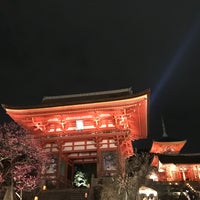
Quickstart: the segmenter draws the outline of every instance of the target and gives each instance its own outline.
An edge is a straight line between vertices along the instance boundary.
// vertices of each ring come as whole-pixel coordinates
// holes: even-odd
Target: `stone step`
[[[88,198],[85,198],[85,193],[89,192],[88,191],[88,189],[65,189],[61,190],[50,190],[42,191],[38,194],[34,194],[38,196],[38,200],[85,200]],[[30,193],[25,193],[23,196],[23,200],[30,200],[34,199],[34,195]]]

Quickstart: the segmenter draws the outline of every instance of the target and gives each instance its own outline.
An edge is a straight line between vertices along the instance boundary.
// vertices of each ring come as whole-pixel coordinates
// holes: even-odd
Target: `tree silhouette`
[[[5,186],[9,187],[10,191],[10,199],[12,200],[14,191],[29,191],[35,189],[41,181],[41,178],[45,172],[45,168],[48,161],[48,157],[41,147],[39,143],[24,129],[14,122],[11,122],[0,125],[0,181],[1,185],[5,187]]]
[[[126,160],[125,173],[124,173],[119,170],[119,172],[114,175],[103,180],[101,195],[101,199],[116,200],[114,199],[123,200],[135,200],[137,197],[139,189],[145,183],[147,175],[151,172],[152,168],[150,164],[152,159],[152,155],[148,153],[144,152],[146,153],[137,153],[133,156],[129,158]]]

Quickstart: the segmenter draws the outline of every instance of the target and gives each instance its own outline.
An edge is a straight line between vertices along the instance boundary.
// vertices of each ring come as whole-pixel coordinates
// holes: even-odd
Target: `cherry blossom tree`
[[[11,189],[10,199],[12,200],[14,192],[23,191],[30,191],[36,188],[40,182],[45,172],[45,168],[48,161],[48,157],[41,147],[39,143],[31,135],[28,131],[22,128],[14,122],[11,122],[0,125],[0,184],[4,187],[10,187]]]

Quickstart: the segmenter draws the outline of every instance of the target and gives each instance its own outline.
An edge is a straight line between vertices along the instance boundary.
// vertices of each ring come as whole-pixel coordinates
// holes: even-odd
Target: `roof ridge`
[[[96,92],[82,93],[75,94],[63,95],[46,96],[43,97],[42,102],[50,100],[63,99],[76,97],[80,97],[93,96],[100,95],[111,94],[120,93],[127,92],[131,94],[133,93],[131,86],[130,88],[120,89],[112,90],[108,90]]]

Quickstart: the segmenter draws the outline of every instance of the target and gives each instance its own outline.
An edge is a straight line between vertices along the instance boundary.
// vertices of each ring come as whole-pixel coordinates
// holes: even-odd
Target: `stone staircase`
[[[38,200],[88,200],[90,199],[85,196],[85,193],[88,193],[88,189],[84,189],[74,188],[76,189],[69,188],[71,189],[55,190],[50,190],[42,191],[38,194],[35,194],[35,196],[38,196]],[[24,193],[23,198],[23,200],[34,200],[34,195],[29,193]]]

